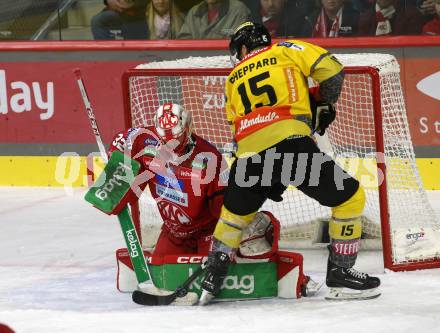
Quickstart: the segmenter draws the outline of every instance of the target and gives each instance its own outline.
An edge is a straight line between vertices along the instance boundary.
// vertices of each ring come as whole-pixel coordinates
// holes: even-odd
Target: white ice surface
[[[117,292],[115,281],[116,272],[115,249],[123,246],[123,241],[117,220],[95,210],[83,200],[84,190],[76,190],[69,196],[62,189],[0,188],[0,322],[8,324],[19,333],[98,332],[112,333],[121,332],[188,332],[224,333],[261,332],[265,333],[326,332],[336,333],[349,332],[440,332],[440,269],[400,273],[384,272],[380,252],[366,252],[361,254],[356,268],[378,275],[382,280],[382,296],[376,300],[364,301],[330,302],[324,300],[325,286],[316,297],[297,300],[270,300],[215,304],[207,307],[141,307],[132,303],[130,295]],[[305,270],[317,279],[323,279],[325,275],[326,252],[319,250],[305,253]],[[440,192],[430,192],[429,197],[437,212],[440,213]]]

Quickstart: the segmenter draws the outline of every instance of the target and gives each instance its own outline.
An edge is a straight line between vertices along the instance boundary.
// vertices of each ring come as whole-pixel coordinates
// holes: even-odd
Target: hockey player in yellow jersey
[[[283,192],[288,185],[292,185],[321,204],[332,208],[332,216],[329,222],[330,241],[326,283],[330,290],[327,299],[367,299],[379,296],[379,279],[353,269],[357,257],[361,234],[361,217],[365,203],[365,193],[358,181],[341,169],[331,158],[320,151],[313,138],[314,134],[322,135],[337,115],[334,106],[339,97],[344,79],[343,67],[335,57],[323,48],[299,40],[290,40],[271,45],[271,35],[263,25],[252,22],[245,22],[236,29],[230,40],[230,53],[234,67],[227,79],[225,88],[227,117],[232,129],[237,149],[236,154],[237,159],[233,162],[221,214],[215,230],[211,253],[208,257],[208,271],[202,283],[203,292],[200,303],[206,303],[219,292],[230,261],[239,245],[243,228],[247,226],[267,199],[281,201]],[[320,86],[312,94],[309,89],[309,77]]]

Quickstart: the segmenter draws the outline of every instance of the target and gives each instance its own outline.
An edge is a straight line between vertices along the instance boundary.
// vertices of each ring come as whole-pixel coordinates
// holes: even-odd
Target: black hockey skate
[[[215,252],[211,252],[208,257],[207,264],[206,263],[207,272],[201,284],[202,289],[202,293],[199,301],[199,305],[205,305],[209,303],[213,298],[219,294],[221,288],[227,273],[230,261],[229,255],[220,251]]]
[[[381,295],[378,289],[380,283],[380,278],[369,276],[368,274],[360,272],[352,268],[347,268],[341,267],[331,262],[329,257],[327,268],[326,284],[330,290],[326,298],[330,300],[348,300],[352,299],[359,300],[376,298]]]

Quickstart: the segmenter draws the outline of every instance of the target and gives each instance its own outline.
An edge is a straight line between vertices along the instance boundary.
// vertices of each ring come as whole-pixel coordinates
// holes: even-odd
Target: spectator
[[[435,0],[415,0],[415,4],[414,4],[418,9],[422,15],[427,16],[435,15],[436,13],[435,4]],[[409,2],[414,2],[414,0],[409,0]]]
[[[343,0],[318,0],[318,9],[313,13],[305,18],[305,22],[303,25],[302,36],[307,37],[316,37],[320,38],[335,37],[343,37],[356,36],[357,32],[359,13],[353,9],[351,2],[346,2]]]
[[[435,17],[430,21],[424,25],[423,30],[423,34],[428,35],[440,35],[440,0],[434,0],[435,7],[436,13]]]
[[[250,10],[254,22],[262,23],[269,31],[272,37],[294,37],[300,35],[303,21],[306,14],[314,8],[313,1],[307,0],[256,0],[246,2],[246,3]]]
[[[407,6],[411,7],[412,6],[416,6],[420,12],[424,15],[430,15],[435,14],[434,1],[436,0],[398,0],[401,6],[406,8]],[[368,9],[375,4],[375,0],[351,0],[352,4],[353,4],[353,8],[361,12]]]
[[[149,34],[145,14],[146,4],[147,0],[104,0],[105,8],[91,19],[91,28],[94,39],[99,40],[126,39],[147,39]]]
[[[363,12],[363,11],[368,9],[373,5],[374,5],[375,0],[351,0],[351,5],[352,3],[353,8],[359,12]],[[407,0],[403,0],[401,1],[405,1]]]
[[[423,26],[427,23],[432,20],[436,17],[435,2],[435,0],[405,0],[408,2],[412,5],[415,6],[422,15],[423,22],[422,25]]]
[[[178,9],[173,0],[151,0],[147,7],[146,15],[151,40],[160,39],[175,39],[182,25],[184,17],[183,13]]]
[[[362,35],[376,36],[393,35],[411,35],[420,34],[422,28],[423,20],[421,15],[418,11],[415,6],[411,5],[402,6],[401,2],[394,0],[377,0],[375,4],[372,8],[361,13],[359,24],[359,34]]]
[[[250,10],[241,2],[237,0],[205,0],[190,9],[185,19],[181,29],[178,35],[178,38],[185,39],[221,39],[228,38],[237,26],[250,18]]]

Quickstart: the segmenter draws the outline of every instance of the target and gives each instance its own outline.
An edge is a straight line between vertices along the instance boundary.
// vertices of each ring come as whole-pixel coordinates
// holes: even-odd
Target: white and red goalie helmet
[[[159,107],[156,112],[153,120],[156,133],[157,133],[163,144],[170,146],[174,152],[178,154],[183,153],[189,142],[192,131],[192,118],[190,113],[184,109],[181,105],[172,103],[166,103]]]

